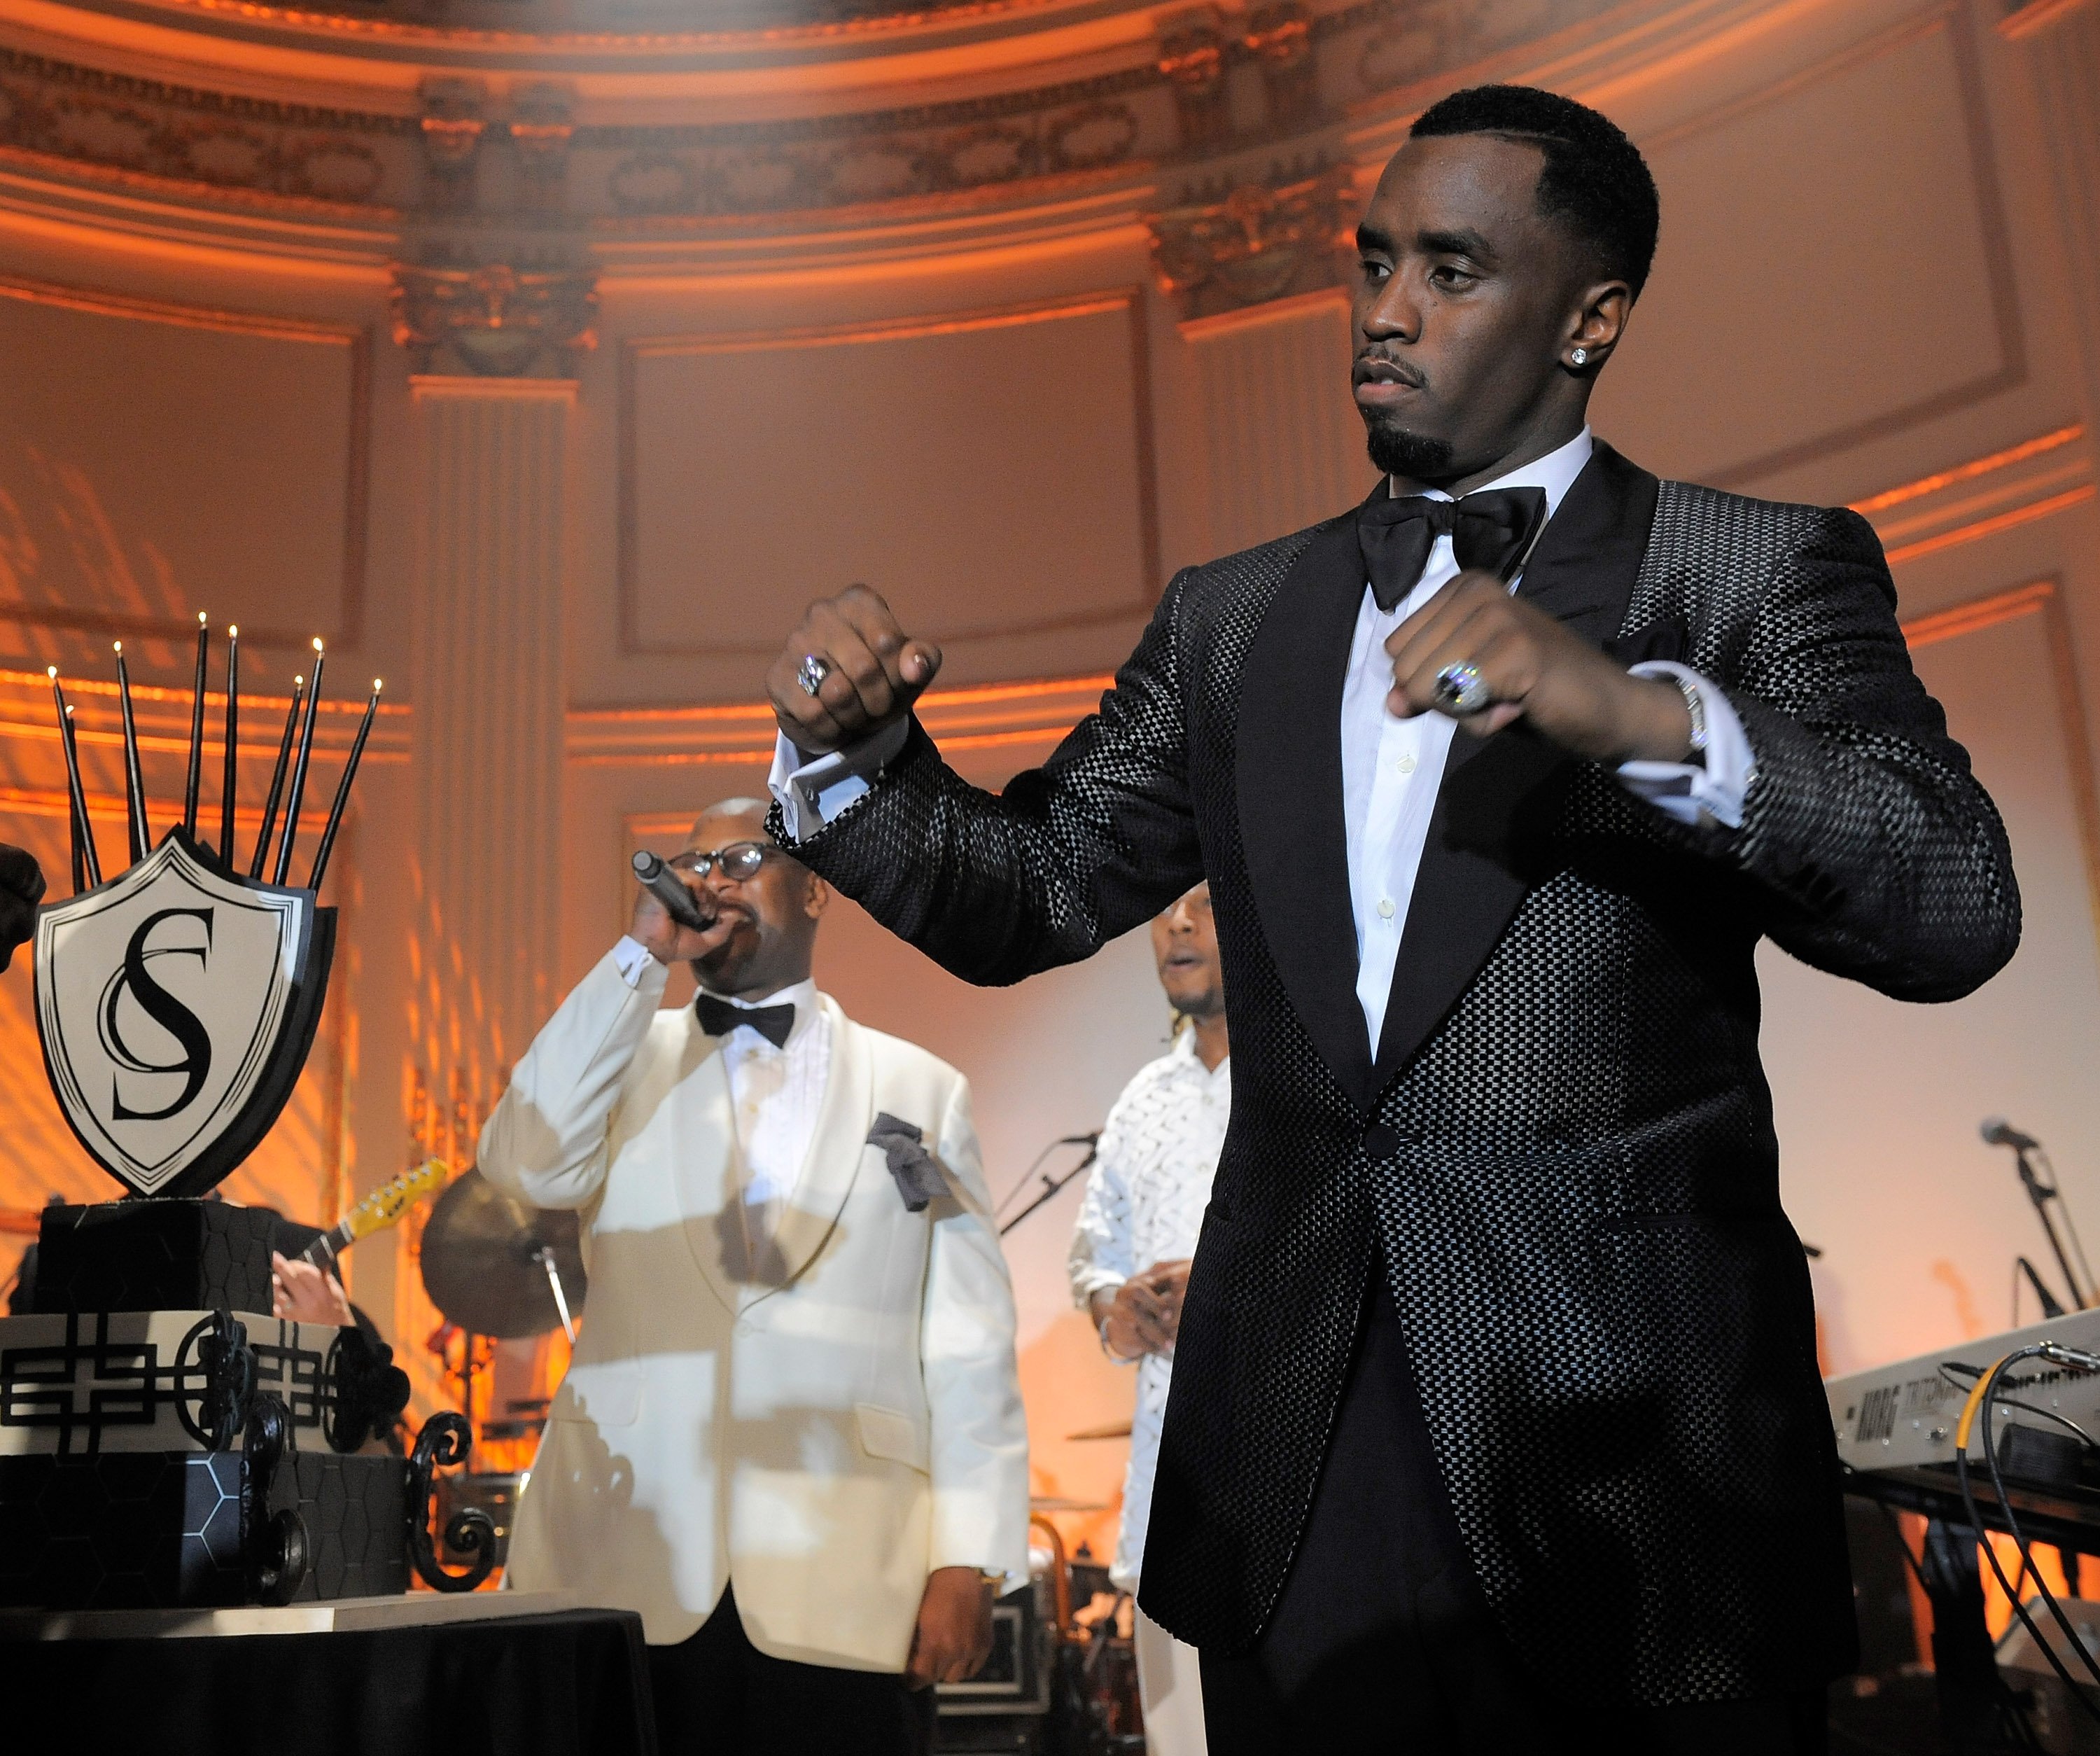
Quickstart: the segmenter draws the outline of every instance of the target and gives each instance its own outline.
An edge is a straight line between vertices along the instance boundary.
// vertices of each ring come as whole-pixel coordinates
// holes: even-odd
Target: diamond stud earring
[[[1586,348],[1578,346],[1573,350],[1570,357],[1570,364],[1576,368],[1581,368],[1586,364],[1589,355]]]

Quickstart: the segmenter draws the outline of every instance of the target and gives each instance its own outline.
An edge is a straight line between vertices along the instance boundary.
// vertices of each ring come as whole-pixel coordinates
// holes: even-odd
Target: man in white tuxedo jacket
[[[580,1211],[589,1282],[589,1309],[517,1516],[509,1577],[519,1589],[563,1587],[642,1616],[666,1751],[915,1753],[930,1741],[933,1683],[972,1673],[988,1652],[992,1592],[1026,1579],[1029,1485],[1010,1285],[990,1212],[964,1078],[922,1049],[851,1022],[810,977],[827,887],[767,839],[759,804],[735,800],[708,811],[673,865],[708,929],[679,925],[645,889],[629,934],[573,991],[521,1061],[479,1143],[482,1172],[535,1206]],[[695,1007],[659,1009],[671,963],[690,960],[704,987]]]

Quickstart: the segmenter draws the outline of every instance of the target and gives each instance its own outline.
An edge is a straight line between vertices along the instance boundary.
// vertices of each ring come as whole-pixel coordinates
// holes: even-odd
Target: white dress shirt
[[[1230,1058],[1208,1070],[1194,1051],[1194,1030],[1185,1030],[1171,1052],[1141,1068],[1119,1096],[1104,1126],[1069,1254],[1068,1267],[1074,1300],[1083,1309],[1096,1291],[1115,1289],[1154,1263],[1193,1258],[1230,1115]],[[1171,1367],[1171,1355],[1147,1355],[1139,1362],[1118,1544],[1110,1576],[1122,1589],[1134,1590],[1138,1582]]]
[[[1392,612],[1381,611],[1366,581],[1350,651],[1339,721],[1352,910],[1359,956],[1358,998],[1375,1057],[1414,884],[1456,722],[1440,712],[1396,719],[1384,708],[1393,677],[1384,640],[1459,571],[1450,536],[1437,537],[1418,583]],[[1656,808],[1688,826],[1710,821],[1736,827],[1754,765],[1746,734],[1723,691],[1681,664],[1657,660],[1630,667],[1635,675],[1679,677],[1698,692],[1708,739],[1699,762],[1630,761],[1615,770],[1621,784]],[[779,735],[770,784],[792,837],[805,840],[866,793],[876,773],[901,751],[909,729],[902,721],[843,750],[812,758]],[[1592,455],[1593,437],[1586,426],[1563,447],[1477,489],[1538,486],[1547,493],[1549,521]],[[1442,491],[1395,481],[1388,491],[1449,499]]]
[[[789,1036],[779,1048],[748,1026],[732,1029],[720,1050],[731,1096],[746,1218],[755,1242],[770,1235],[802,1172],[823,1104],[831,1062],[831,1030],[813,978],[805,978],[757,1002],[728,1001],[741,1009],[792,1004],[796,1016]],[[636,985],[651,952],[632,937],[624,937],[615,950],[615,962],[630,988]]]

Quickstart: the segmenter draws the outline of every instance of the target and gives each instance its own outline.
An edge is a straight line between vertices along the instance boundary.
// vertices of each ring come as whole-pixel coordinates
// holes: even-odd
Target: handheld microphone
[[[2010,1147],[2018,1151],[2023,1152],[2038,1150],[2041,1144],[2035,1138],[2014,1128],[2003,1117],[1986,1118],[1980,1125],[1979,1134],[1984,1143],[1991,1145]]]
[[[690,892],[677,877],[667,863],[653,853],[644,849],[633,856],[632,866],[638,880],[661,902],[675,923],[694,930],[704,931],[714,925],[714,920],[700,916]]]

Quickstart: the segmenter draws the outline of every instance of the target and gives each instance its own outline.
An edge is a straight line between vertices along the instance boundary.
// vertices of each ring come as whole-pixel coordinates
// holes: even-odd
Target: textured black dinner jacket
[[[1620,657],[1678,656],[1727,690],[1757,759],[1740,828],[1685,828],[1519,726],[1485,743],[1455,737],[1408,915],[1382,1039],[1374,1057],[1357,999],[1338,731],[1344,667],[1365,580],[1352,514],[1176,576],[1111,691],[1041,768],[990,796],[950,771],[920,728],[866,796],[797,850],[810,866],[959,976],[995,984],[1082,957],[1210,879],[1233,1047],[1233,1111],[1186,1296],[1142,1577],[1146,1609],[1186,1641],[1229,1652],[1254,1641],[1276,1602],[1319,1470],[1371,1273],[1388,1275],[1458,1525],[1489,1602],[1548,1684],[1569,1695],[1667,1704],[1807,1687],[1847,1666],[1854,1637],[1833,1438],[1819,1384],[1806,1261],[1777,1197],[1777,1145],[1758,1049],[1757,941],[1903,999],[1954,999],[2001,968],[2018,942],[2018,901],[2002,823],[1910,667],[1880,545],[1858,516],[1656,480],[1601,444],[1541,536],[1520,593]]]

